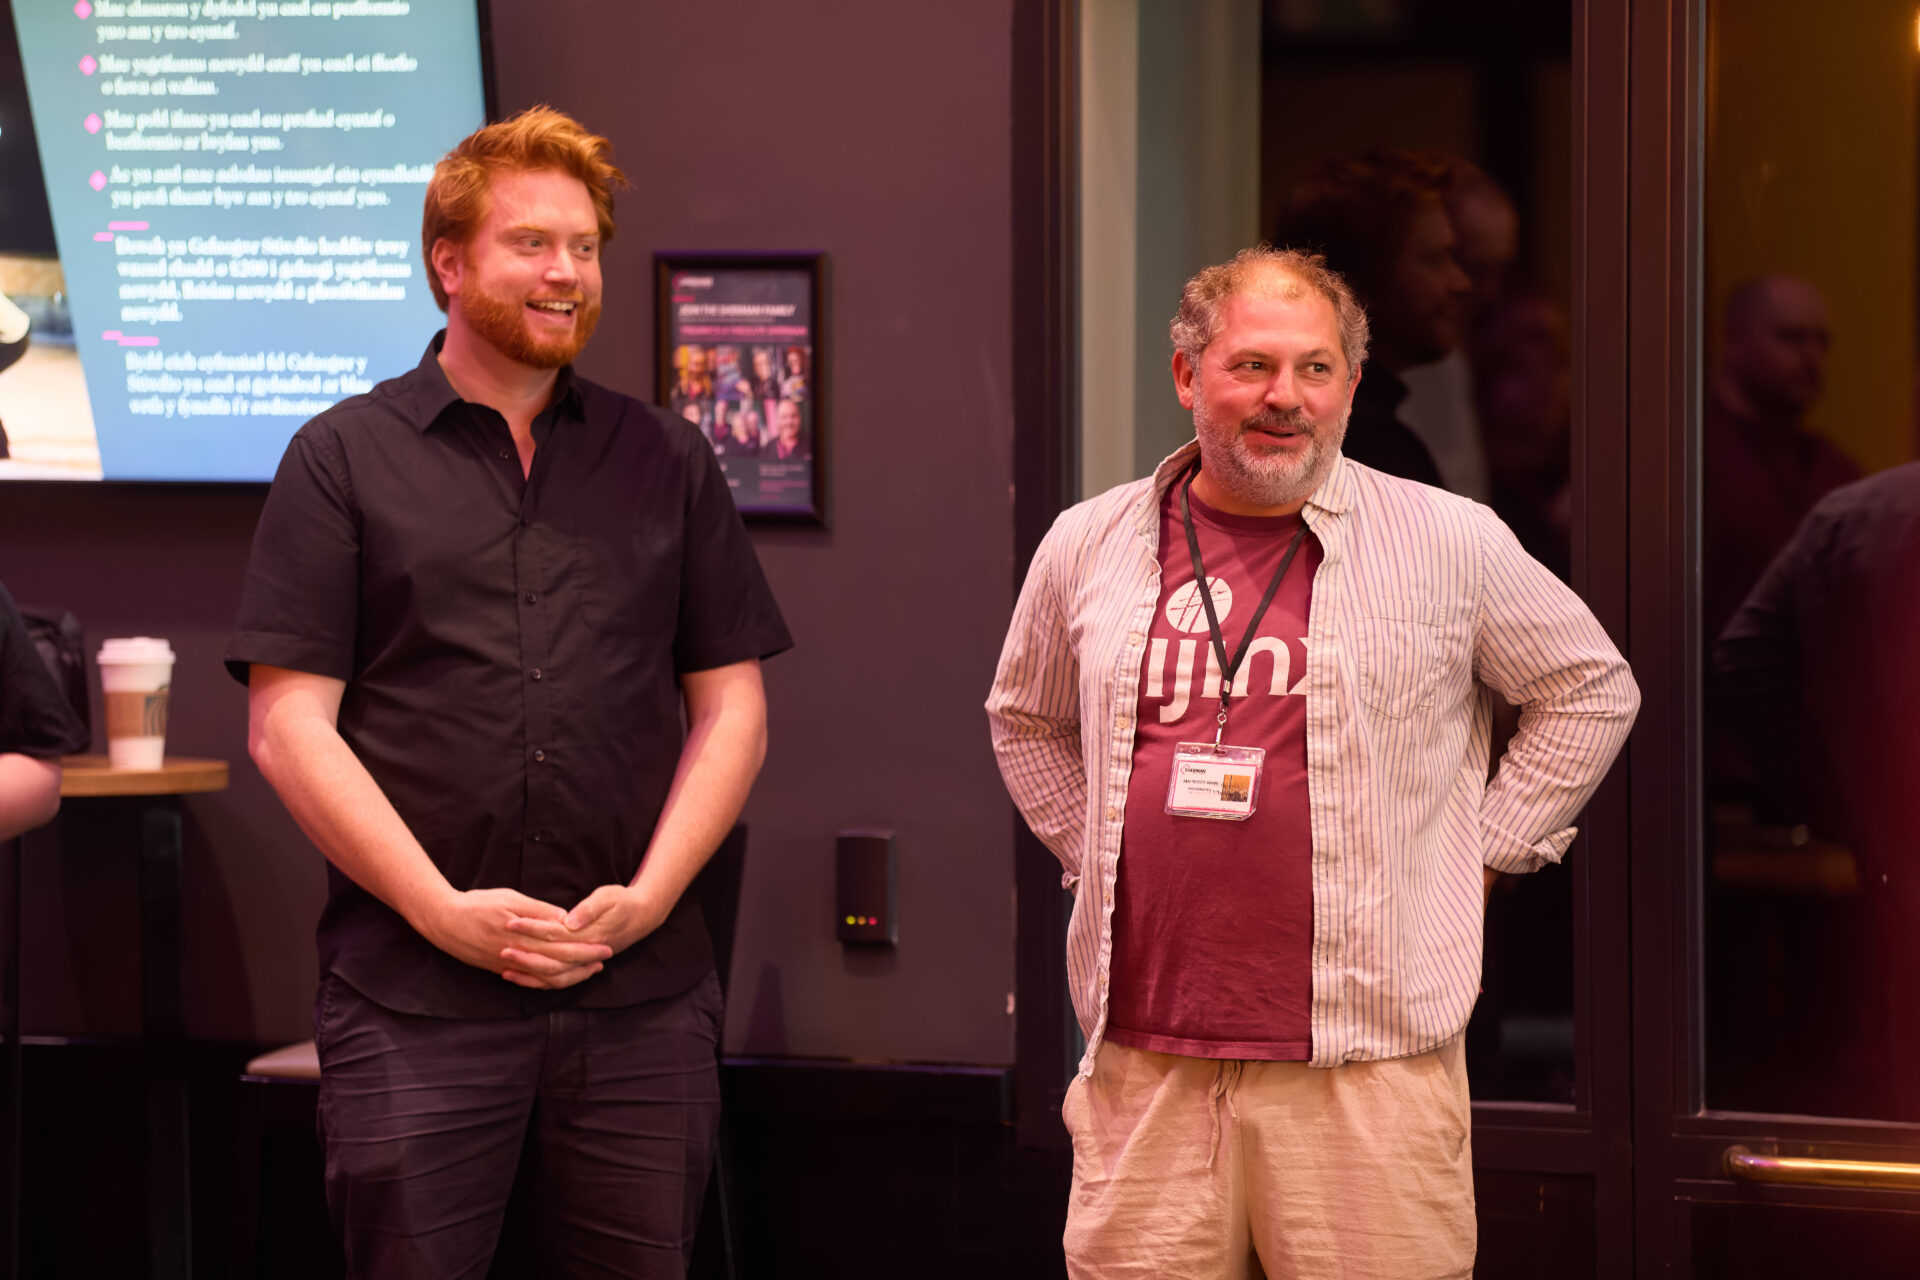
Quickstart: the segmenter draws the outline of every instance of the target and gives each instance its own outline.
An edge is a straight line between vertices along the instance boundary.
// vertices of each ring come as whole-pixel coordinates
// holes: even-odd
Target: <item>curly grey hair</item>
[[[1214,336],[1221,305],[1231,296],[1248,291],[1274,277],[1280,278],[1273,290],[1292,300],[1310,288],[1328,299],[1334,310],[1349,382],[1356,378],[1367,356],[1369,327],[1365,311],[1341,276],[1327,267],[1323,256],[1264,243],[1242,250],[1227,262],[1205,268],[1187,281],[1169,331],[1172,344],[1197,371],[1203,351]]]

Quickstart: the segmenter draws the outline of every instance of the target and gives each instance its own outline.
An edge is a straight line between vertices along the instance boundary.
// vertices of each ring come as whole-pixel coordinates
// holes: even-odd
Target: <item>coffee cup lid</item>
[[[170,662],[174,660],[174,653],[166,639],[141,637],[105,639],[96,659],[103,663],[127,663]]]

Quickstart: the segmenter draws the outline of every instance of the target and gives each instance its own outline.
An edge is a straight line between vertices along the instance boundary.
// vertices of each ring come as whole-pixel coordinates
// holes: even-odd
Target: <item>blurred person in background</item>
[[[1796,275],[1767,274],[1737,284],[1727,299],[1718,359],[1706,395],[1704,439],[1704,637],[1710,644],[1812,507],[1826,492],[1861,477],[1858,465],[1839,448],[1808,428],[1808,415],[1822,395],[1832,335],[1827,303],[1817,287]]]
[[[1409,391],[1400,374],[1410,367],[1438,361],[1461,345],[1472,283],[1455,257],[1456,238],[1446,202],[1453,189],[1452,163],[1437,156],[1389,148],[1374,148],[1360,157],[1325,161],[1295,185],[1274,233],[1274,245],[1322,254],[1328,267],[1343,277],[1358,296],[1373,327],[1372,355],[1354,395],[1344,451],[1348,457],[1388,474],[1444,487],[1444,479],[1430,449],[1399,415]]]
[[[1477,411],[1471,341],[1459,345],[1438,360],[1405,368],[1401,373],[1409,393],[1398,414],[1428,448],[1448,490],[1485,502],[1492,497],[1482,422]],[[1506,296],[1519,245],[1519,215],[1505,190],[1469,160],[1455,159],[1450,162],[1450,189],[1445,205],[1455,238],[1454,256],[1471,283],[1463,332],[1471,334]]]
[[[1490,503],[1529,553],[1565,581],[1570,580],[1571,491],[1570,487],[1571,357],[1568,320],[1558,304],[1543,295],[1522,293],[1496,305],[1475,329],[1472,352],[1476,407],[1486,454]]]
[[[1806,1004],[1784,1011],[1774,992],[1758,1056],[1785,1078],[1780,1082],[1809,1111],[1844,1105],[1849,1114],[1920,1120],[1920,1086],[1912,1067],[1920,1052],[1920,1011],[1908,979],[1920,922],[1920,661],[1920,462],[1909,462],[1831,491],[1819,500],[1734,613],[1712,650],[1708,685],[1714,716],[1752,771],[1740,798],[1761,822],[1797,833],[1790,848],[1827,841],[1848,851],[1856,871],[1848,891],[1823,903],[1837,924],[1793,963],[1820,979],[1806,984]],[[1804,1089],[1831,1085],[1832,1096],[1802,1099]],[[1843,985],[1848,999],[1830,998]]]

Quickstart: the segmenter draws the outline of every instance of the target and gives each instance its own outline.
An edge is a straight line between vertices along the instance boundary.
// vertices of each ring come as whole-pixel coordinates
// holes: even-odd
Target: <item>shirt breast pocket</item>
[[[679,549],[672,539],[646,531],[610,529],[582,531],[576,539],[576,562],[581,576],[583,615],[590,628],[605,634],[636,636],[670,634],[676,626],[679,597]]]
[[[1360,701],[1375,712],[1392,719],[1404,719],[1432,709],[1439,681],[1441,652],[1439,608],[1433,602],[1413,597],[1367,600],[1354,620]]]

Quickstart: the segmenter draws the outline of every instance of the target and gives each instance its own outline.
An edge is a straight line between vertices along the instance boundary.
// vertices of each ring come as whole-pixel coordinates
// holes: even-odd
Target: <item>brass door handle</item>
[[[1723,1160],[1724,1171],[1733,1178],[1745,1181],[1903,1190],[1920,1190],[1920,1164],[1758,1155],[1741,1144],[1726,1148]]]

